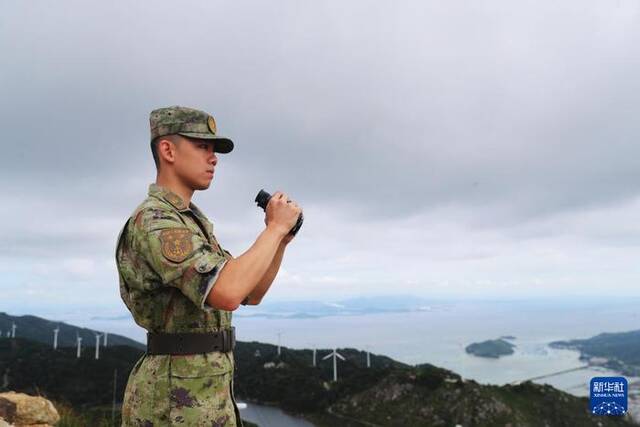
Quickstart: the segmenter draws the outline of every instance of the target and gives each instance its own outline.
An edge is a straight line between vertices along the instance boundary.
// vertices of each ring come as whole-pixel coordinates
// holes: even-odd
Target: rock
[[[50,401],[42,397],[31,396],[21,393],[8,392],[4,393],[0,393],[0,399],[5,399],[16,404],[16,410],[15,419],[12,421],[16,427],[46,427],[56,424],[60,419],[58,412]]]
[[[407,393],[413,390],[414,386],[411,384],[393,384],[385,390],[385,395],[382,400],[389,401],[394,401],[400,398]]]
[[[0,416],[0,427],[12,427],[12,425],[8,423],[2,418]]]
[[[15,403],[9,400],[4,398],[0,398],[0,418],[9,423],[13,423],[16,417],[17,407]]]

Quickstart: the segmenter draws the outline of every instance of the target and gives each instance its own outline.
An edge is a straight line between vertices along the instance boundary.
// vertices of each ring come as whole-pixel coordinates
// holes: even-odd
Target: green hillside
[[[57,327],[59,328],[58,339],[58,347],[76,346],[76,336],[79,335],[83,340],[84,345],[95,345],[95,334],[102,332],[75,326],[30,315],[18,316],[13,316],[0,311],[0,335],[6,338],[6,332],[11,330],[11,326],[15,321],[16,327],[16,337],[27,339],[43,343],[52,346],[53,342],[53,330]],[[114,334],[108,334],[108,345],[115,345],[113,346],[125,345],[145,351],[147,345],[120,335]]]
[[[114,373],[117,369],[116,393],[118,397],[123,395],[128,375],[135,362],[144,352],[128,346],[111,346],[100,349],[100,358],[95,360],[94,346],[84,348],[79,359],[76,356],[76,348],[64,347],[54,350],[48,345],[20,338],[0,338],[0,374],[2,374],[2,389],[24,392],[30,394],[43,394],[54,400],[68,402],[77,408],[81,408],[112,403],[113,396],[113,385]]]

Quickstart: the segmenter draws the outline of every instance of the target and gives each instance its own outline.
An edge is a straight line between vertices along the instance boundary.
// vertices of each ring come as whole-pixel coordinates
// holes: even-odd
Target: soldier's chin
[[[211,184],[211,183],[210,179],[209,181],[203,182],[198,183],[196,189],[197,190],[205,190],[209,188]]]

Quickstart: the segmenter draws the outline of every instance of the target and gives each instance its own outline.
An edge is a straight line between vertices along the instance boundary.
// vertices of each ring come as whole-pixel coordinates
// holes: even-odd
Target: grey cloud
[[[444,204],[456,204],[469,208],[508,201],[510,208],[497,214],[515,220],[629,198],[638,193],[638,125],[632,114],[638,107],[637,62],[631,61],[639,52],[633,37],[639,26],[620,29],[607,24],[616,11],[578,2],[568,6],[530,4],[526,14],[511,4],[497,2],[462,8],[423,3],[363,8],[361,3],[339,10],[329,5],[309,9],[291,4],[275,8],[257,3],[249,10],[226,4],[214,6],[191,3],[176,11],[166,3],[151,11],[138,5],[125,11],[114,5],[74,3],[72,16],[59,9],[46,9],[33,16],[23,4],[5,17],[5,46],[18,43],[3,78],[11,103],[2,103],[0,123],[13,143],[2,164],[5,178],[77,180],[88,177],[108,179],[111,185],[120,186],[123,176],[152,172],[147,144],[147,113],[156,105],[178,103],[198,105],[217,111],[220,127],[237,141],[237,151],[221,160],[242,170],[240,186],[256,181],[280,183],[291,192],[328,204],[339,201],[361,206],[366,215],[402,216]],[[209,17],[225,16],[211,25]],[[190,16],[188,26],[180,17]],[[194,18],[192,7],[201,12]]]
[[[635,116],[640,107],[639,6],[632,2],[477,2],[459,5],[439,2],[280,2],[276,4],[191,1],[117,4],[64,0],[65,6],[19,2],[3,5],[0,15],[0,121],[4,148],[0,161],[0,191],[16,204],[0,208],[0,219],[8,225],[1,251],[4,256],[41,256],[63,245],[68,252],[108,256],[106,243],[145,194],[155,176],[148,145],[148,112],[159,105],[180,104],[201,107],[215,115],[221,132],[236,141],[236,151],[220,157],[212,189],[195,197],[231,247],[244,247],[262,224],[252,199],[259,188],[285,190],[305,207],[335,211],[346,234],[353,223],[397,225],[403,219],[430,213],[429,221],[450,220],[477,232],[496,229],[515,242],[558,234],[565,218],[629,202],[640,194],[640,125]],[[635,234],[604,229],[590,232],[571,229],[596,243],[634,245]],[[459,251],[452,245],[447,258],[490,257],[498,251],[480,249]],[[87,225],[81,233],[55,224],[71,224],[72,218],[83,218]],[[305,233],[319,225],[309,216]],[[414,223],[415,230],[429,226]]]

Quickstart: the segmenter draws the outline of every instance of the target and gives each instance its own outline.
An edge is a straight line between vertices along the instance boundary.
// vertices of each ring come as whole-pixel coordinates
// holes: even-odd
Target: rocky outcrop
[[[327,413],[343,420],[358,420],[340,425],[413,426],[499,426],[536,427],[541,426],[568,427],[579,426],[605,427],[638,425],[629,417],[593,417],[588,408],[588,400],[571,395],[555,389],[549,385],[542,385],[526,382],[518,385],[492,386],[464,380],[433,366],[421,365],[413,369],[393,371],[373,386],[351,394],[343,393],[343,396],[329,406]],[[327,421],[311,419],[318,426],[329,426]]]
[[[23,393],[8,392],[4,393],[0,393],[0,427],[3,427],[12,425],[16,427],[51,427],[59,421],[60,417],[54,405],[48,400],[42,397],[32,396]]]

